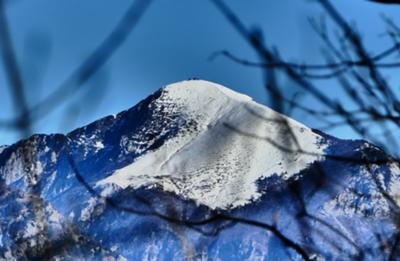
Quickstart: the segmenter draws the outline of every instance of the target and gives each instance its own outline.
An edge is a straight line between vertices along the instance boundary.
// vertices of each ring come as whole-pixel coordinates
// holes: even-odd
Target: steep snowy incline
[[[180,129],[175,137],[170,138],[159,148],[148,151],[139,157],[131,164],[117,170],[111,175],[96,183],[97,188],[103,189],[103,195],[109,193],[116,184],[119,189],[146,187],[158,187],[214,209],[230,209],[248,204],[261,196],[257,186],[257,181],[276,175],[285,180],[294,176],[313,162],[323,159],[324,150],[327,146],[322,137],[300,123],[293,120],[253,101],[250,97],[236,93],[220,85],[205,81],[197,80],[195,81],[185,81],[170,85],[163,89],[161,96],[155,102],[155,109],[161,113],[175,111],[186,121],[192,123],[190,127]]]

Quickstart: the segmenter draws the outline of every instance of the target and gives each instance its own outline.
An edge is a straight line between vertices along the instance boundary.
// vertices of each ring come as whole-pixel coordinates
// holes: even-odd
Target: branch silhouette
[[[21,116],[14,122],[16,123],[12,125],[15,126],[21,134],[22,137],[28,137],[32,132],[31,114],[28,108],[28,104],[25,93],[25,88],[18,63],[16,55],[12,41],[7,16],[6,18],[6,13],[4,0],[0,0],[0,42],[2,58],[6,72],[8,83],[9,88],[12,95],[12,99],[16,114]]]
[[[111,32],[104,40],[70,75],[43,100],[29,108],[19,114],[16,120],[12,119],[5,120],[11,127],[16,126],[15,122],[25,118],[30,115],[32,121],[36,121],[38,120],[52,111],[63,103],[67,101],[67,97],[72,97],[72,94],[78,91],[80,86],[87,82],[112,56],[124,42],[137,25],[141,18],[152,2],[152,0],[141,1],[139,0],[132,1],[132,3],[115,27]]]

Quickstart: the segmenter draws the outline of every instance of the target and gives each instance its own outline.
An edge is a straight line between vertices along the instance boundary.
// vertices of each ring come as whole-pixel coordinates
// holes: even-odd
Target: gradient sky
[[[221,57],[213,61],[208,58],[213,52],[226,49],[241,57],[256,60],[255,53],[228,23],[208,0],[155,0],[127,40],[96,76],[83,86],[81,91],[68,98],[68,102],[35,124],[34,132],[39,133],[64,133],[107,115],[117,113],[134,105],[139,101],[161,87],[171,83],[195,77],[216,82],[253,97],[257,101],[268,105],[268,99],[262,83],[262,75],[259,70],[241,66]],[[31,105],[36,104],[61,83],[106,36],[112,29],[131,2],[127,0],[110,1],[98,0],[34,0],[16,0],[8,2],[7,11],[13,40],[27,90],[28,101]],[[314,0],[228,0],[226,1],[248,26],[258,26],[263,29],[266,42],[270,46],[275,45],[288,60],[315,62],[321,59],[320,50],[321,44],[307,22],[307,17],[319,17],[323,12]],[[370,47],[376,52],[389,44],[388,38],[383,36],[385,26],[380,16],[384,14],[395,19],[399,19],[400,7],[375,4],[362,0],[336,0],[335,5],[347,18],[355,22]],[[2,64],[0,70],[0,119],[11,118],[14,114]],[[7,129],[0,129],[0,144],[11,144],[20,138],[17,132]],[[358,138],[354,133],[345,128],[331,130],[330,134],[345,138]],[[311,118],[300,115],[292,116],[311,127],[318,127],[318,123]],[[325,87],[327,92],[336,94],[335,83],[327,82]],[[400,79],[394,72],[388,72],[391,81],[395,83]],[[286,92],[294,92],[294,87],[284,81]]]

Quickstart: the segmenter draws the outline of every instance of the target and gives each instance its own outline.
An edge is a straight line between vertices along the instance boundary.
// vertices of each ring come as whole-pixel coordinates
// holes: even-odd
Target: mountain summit
[[[172,84],[156,92],[132,108],[115,115],[106,117],[65,135],[36,135],[10,146],[0,148],[0,258],[7,260],[222,260],[288,260],[385,259],[399,254],[395,244],[398,232],[398,200],[400,193],[400,169],[397,162],[377,147],[362,140],[341,140],[309,128],[300,123],[255,102],[251,98],[214,83],[200,80],[193,80]]]
[[[123,189],[130,187],[156,186],[214,209],[230,209],[247,204],[261,196],[256,184],[258,180],[267,178],[273,175],[287,179],[298,173],[314,161],[321,159],[326,145],[322,145],[323,138],[303,125],[254,102],[248,97],[234,92],[220,85],[199,80],[182,82],[170,85],[163,89],[161,95],[149,105],[155,112],[155,118],[149,118],[144,126],[158,126],[161,120],[162,130],[145,127],[139,132],[135,132],[133,137],[121,137],[130,141],[128,150],[141,152],[143,140],[149,145],[159,141],[164,134],[176,128],[176,133],[159,148],[147,152],[135,159],[133,163],[115,171],[112,175],[96,183],[99,186],[114,184]],[[302,148],[307,149],[308,153],[293,152]],[[276,143],[287,149],[283,151]],[[145,139],[151,135],[150,141]],[[291,130],[291,134],[285,132]]]

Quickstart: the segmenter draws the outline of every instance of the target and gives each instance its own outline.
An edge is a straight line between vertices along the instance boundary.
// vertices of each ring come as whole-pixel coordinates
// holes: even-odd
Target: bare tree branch
[[[5,68],[10,90],[13,100],[13,104],[16,112],[19,117],[17,121],[15,121],[15,125],[20,132],[23,138],[29,136],[32,132],[31,116],[28,108],[28,104],[25,93],[25,88],[18,63],[11,37],[8,21],[6,15],[5,5],[4,0],[0,0],[0,38],[1,52]]]
[[[147,9],[152,2],[152,0],[141,1],[139,0],[135,0],[128,9],[116,26],[103,42],[89,55],[79,67],[72,72],[70,76],[49,95],[31,108],[20,114],[18,118],[25,118],[27,113],[31,115],[32,120],[36,121],[46,115],[67,100],[66,97],[70,97],[74,92],[78,91],[80,86],[87,82],[111,57],[125,41],[129,35],[136,26]],[[12,127],[14,120],[8,120]]]

